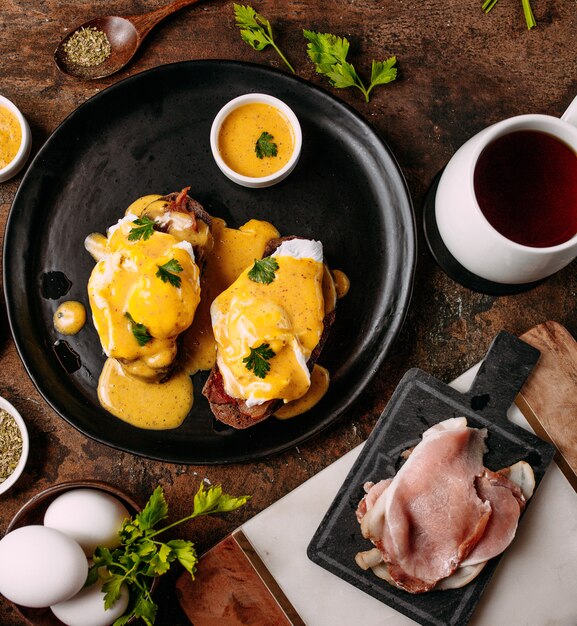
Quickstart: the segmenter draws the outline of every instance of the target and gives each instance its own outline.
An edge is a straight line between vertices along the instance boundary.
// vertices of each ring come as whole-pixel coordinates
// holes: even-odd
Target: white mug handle
[[[571,124],[577,127],[577,97],[575,97],[569,106],[566,110],[561,117],[562,120]]]

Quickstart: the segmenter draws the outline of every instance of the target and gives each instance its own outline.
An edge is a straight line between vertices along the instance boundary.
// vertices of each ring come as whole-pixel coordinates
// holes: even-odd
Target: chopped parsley
[[[277,261],[272,257],[266,257],[260,260],[255,259],[254,265],[248,273],[249,279],[256,283],[269,284],[275,279],[275,273],[279,268]]]
[[[125,316],[129,321],[131,325],[131,329],[134,336],[139,345],[143,346],[153,339],[152,335],[149,332],[145,325],[136,322],[132,317],[129,312],[125,312]]]
[[[256,348],[250,348],[250,353],[247,357],[243,358],[243,362],[248,370],[252,371],[258,378],[265,378],[270,369],[270,364],[268,361],[275,356],[275,352],[270,347],[269,343],[264,343]]]
[[[134,226],[130,231],[128,237],[128,241],[136,241],[142,239],[147,240],[153,235],[155,222],[147,216],[143,216],[133,221]]]
[[[181,278],[176,274],[183,271],[183,268],[177,259],[173,258],[162,265],[157,265],[158,269],[156,276],[166,283],[167,282],[178,288],[181,286]]]
[[[255,144],[255,151],[256,155],[259,159],[263,159],[265,157],[277,157],[277,144],[272,141],[274,138],[269,132],[263,131],[258,139]]]

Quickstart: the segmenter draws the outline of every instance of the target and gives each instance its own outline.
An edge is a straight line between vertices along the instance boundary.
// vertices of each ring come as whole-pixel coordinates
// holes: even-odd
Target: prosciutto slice
[[[365,485],[366,496],[359,503],[357,514],[363,536],[371,540],[381,554],[383,563],[379,567],[389,582],[411,593],[421,593],[433,589],[438,582],[449,577],[459,568],[481,571],[484,562],[504,550],[513,538],[524,501],[522,491],[504,475],[487,470],[483,464],[486,430],[469,428],[465,418],[452,418],[434,426],[425,432],[420,443],[412,450],[405,463],[394,478]]]

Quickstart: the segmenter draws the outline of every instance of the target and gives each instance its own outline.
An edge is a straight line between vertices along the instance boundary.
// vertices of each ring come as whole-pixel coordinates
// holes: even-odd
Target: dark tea
[[[510,240],[529,247],[550,247],[566,242],[577,233],[577,154],[560,140],[544,132],[528,130],[510,132],[490,143],[482,152],[476,164],[474,175],[474,191],[481,210],[488,221],[497,231]]]

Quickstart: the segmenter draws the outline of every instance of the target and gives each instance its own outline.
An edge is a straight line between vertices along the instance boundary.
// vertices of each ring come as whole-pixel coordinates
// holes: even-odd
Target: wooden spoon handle
[[[177,0],[166,5],[162,6],[157,9],[144,14],[127,16],[126,17],[134,26],[137,31],[140,41],[161,21],[175,12],[189,5],[194,4],[200,0]]]

